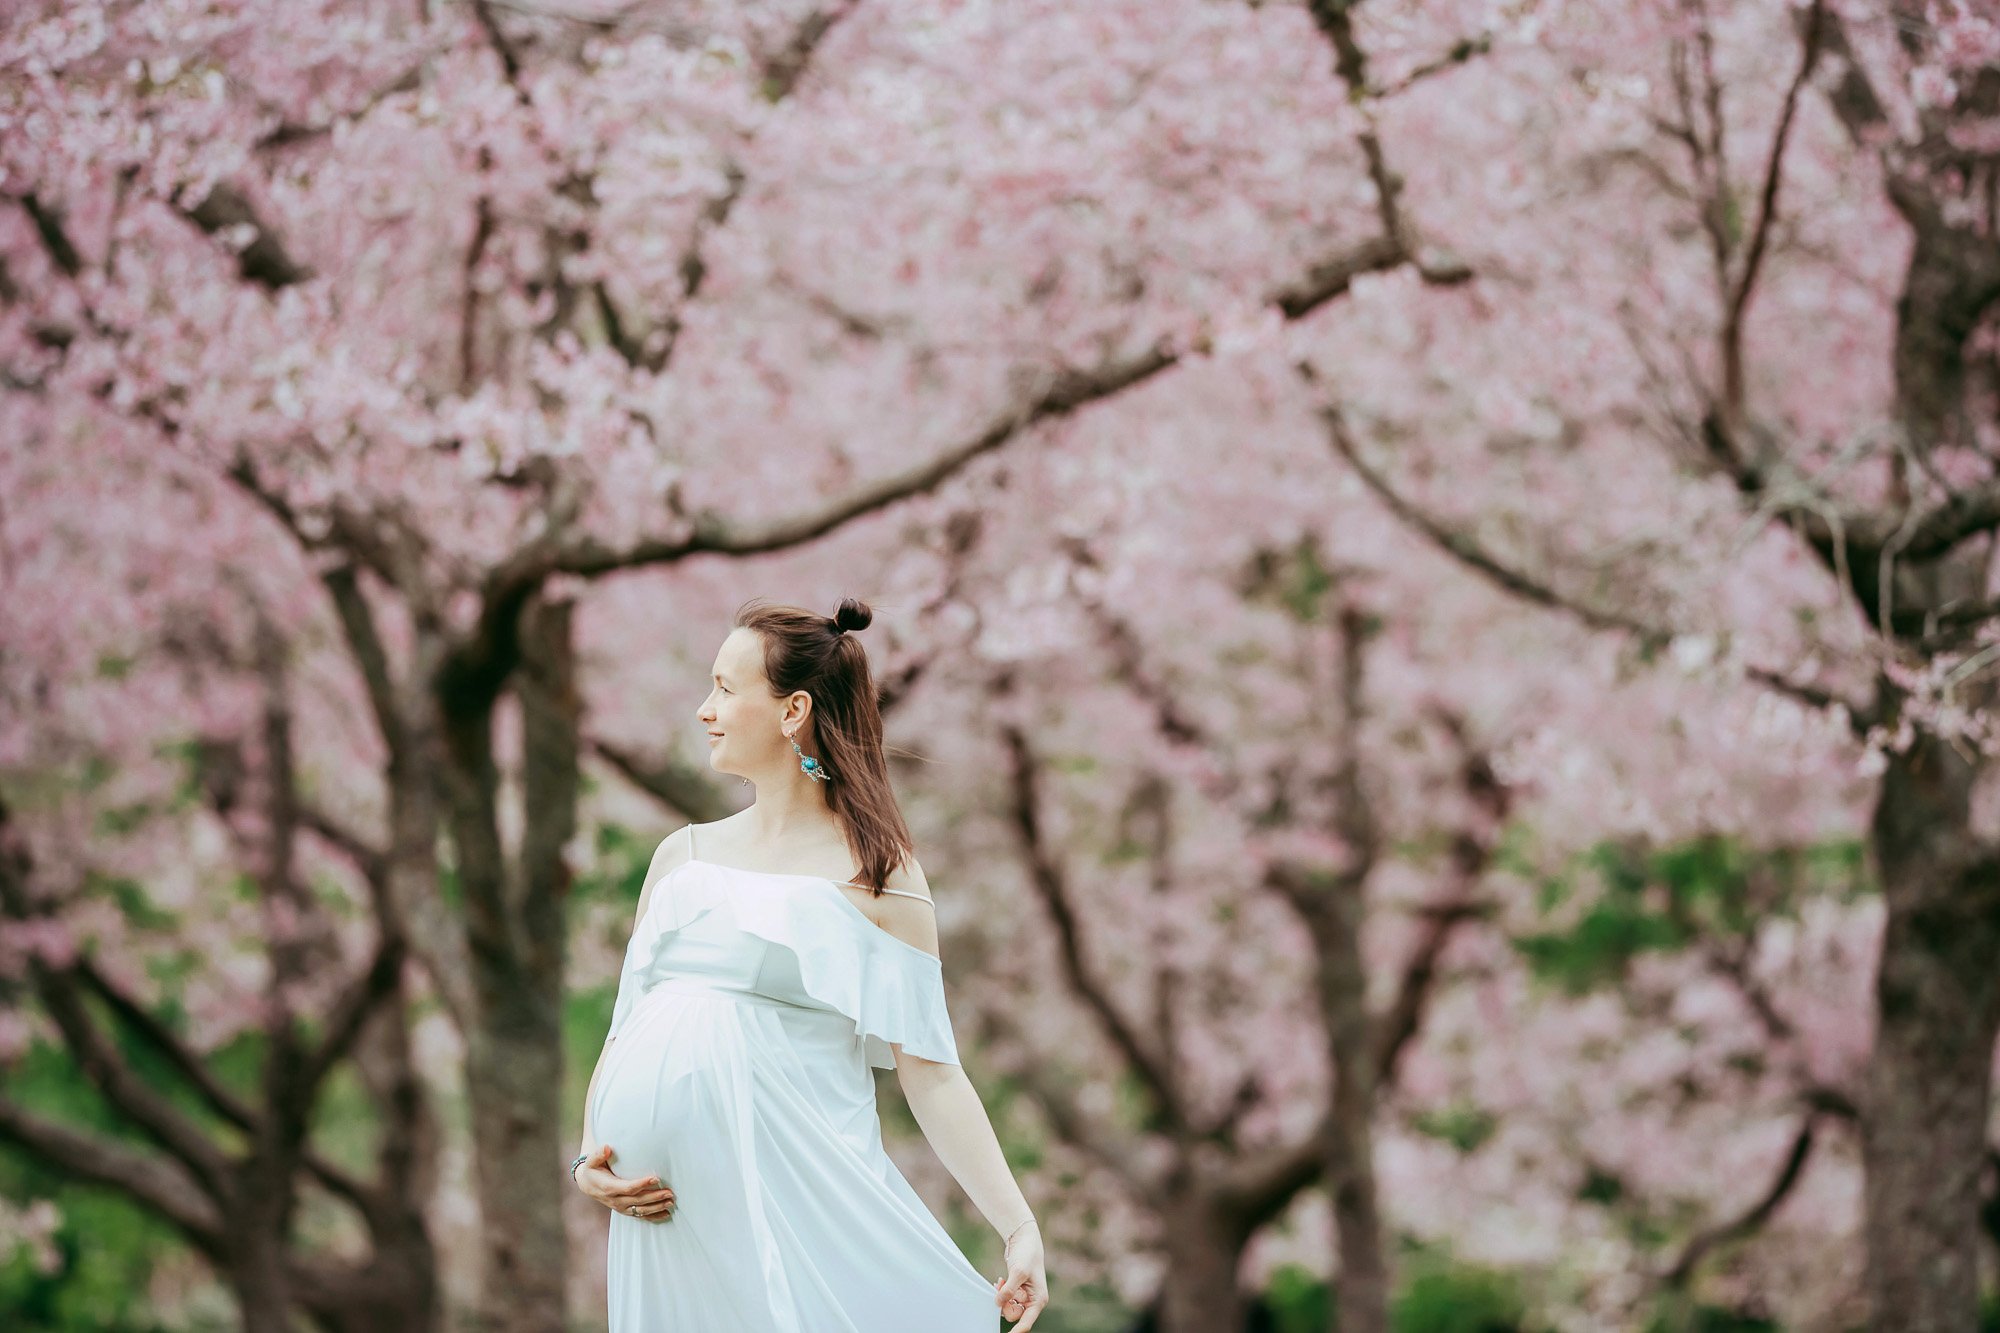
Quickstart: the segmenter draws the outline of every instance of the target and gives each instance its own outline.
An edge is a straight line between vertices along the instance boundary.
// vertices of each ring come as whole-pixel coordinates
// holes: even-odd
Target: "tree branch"
[[[172,1162],[139,1153],[115,1141],[89,1135],[38,1117],[6,1099],[0,1099],[0,1136],[43,1159],[62,1174],[115,1191],[176,1226],[201,1253],[220,1262],[225,1249],[221,1213],[196,1177]]]
[[[1184,361],[1186,354],[1162,340],[1088,370],[1067,369],[1043,374],[1027,398],[966,439],[935,457],[863,485],[809,512],[758,523],[736,523],[708,511],[696,517],[689,533],[672,539],[646,539],[626,547],[613,547],[586,537],[530,550],[495,571],[485,590],[489,604],[515,583],[534,583],[560,572],[593,578],[622,570],[671,563],[701,553],[752,555],[790,548],[813,540],[862,515],[934,489],[976,459],[1007,444],[1028,430],[1149,382]],[[1447,286],[1471,280],[1470,270],[1452,260],[1410,254],[1396,237],[1384,236],[1347,247],[1272,290],[1265,299],[1290,320],[1300,319],[1347,293],[1356,277],[1414,262],[1427,282]]]
[[[228,1167],[221,1152],[177,1107],[156,1092],[126,1064],[86,1010],[73,974],[33,958],[29,964],[30,974],[43,1005],[64,1040],[76,1064],[109,1103],[137,1129],[181,1163],[216,1198],[222,1194]],[[0,857],[0,903],[8,916],[25,921],[32,913],[25,892],[26,865],[8,854]]]
[[[1907,558],[1919,560],[1937,559],[1968,538],[1988,533],[2000,526],[2000,482],[1989,482],[1974,489],[1956,492],[1920,517],[1900,551]]]
[[[314,1097],[325,1075],[351,1051],[366,1023],[383,1004],[400,993],[401,970],[407,952],[401,936],[393,931],[393,923],[383,922],[383,932],[369,966],[347,984],[328,1013],[323,1036],[302,1063],[300,1074],[307,1100]]]
[[[246,1132],[253,1128],[253,1112],[239,1097],[223,1085],[206,1063],[144,1006],[104,976],[90,959],[79,958],[71,970],[87,990],[97,996],[123,1024],[136,1033],[199,1093],[204,1101],[221,1117]]]
[[[633,785],[691,821],[707,823],[731,812],[709,774],[672,757],[662,761],[652,760],[613,740],[594,734],[585,739],[587,749]]]
[[[1729,293],[1723,328],[1725,377],[1724,399],[1734,415],[1744,410],[1746,390],[1743,365],[1742,344],[1745,317],[1766,252],[1776,212],[1786,150],[1800,97],[1820,57],[1826,16],[1824,0],[1814,0],[1805,22],[1802,56],[1796,74],[1787,88],[1771,146],[1756,219],[1733,290]],[[1729,188],[1725,180],[1719,187]]]
[[[1414,68],[1393,84],[1371,87],[1366,94],[1370,100],[1380,101],[1398,96],[1424,80],[1466,64],[1476,57],[1491,52],[1495,35],[1487,30],[1470,36],[1460,38],[1442,55]]]
[[[1042,835],[1036,757],[1024,732],[1009,724],[1000,732],[1010,758],[1010,786],[1014,827],[1028,866],[1030,882],[1040,896],[1056,930],[1065,979],[1107,1037],[1155,1099],[1163,1115],[1176,1125],[1186,1124],[1183,1109],[1170,1071],[1162,1067],[1154,1052],[1148,1049],[1117,1007],[1103,983],[1094,976],[1082,951],[1080,925],[1075,915],[1066,874]]]
[[[1466,534],[1452,530],[1408,501],[1361,455],[1337,406],[1329,406],[1320,413],[1327,427],[1329,442],[1377,497],[1405,525],[1512,596],[1529,603],[1565,613],[1592,629],[1630,633],[1655,650],[1668,644],[1676,633],[1623,614],[1572,599],[1495,557]],[[1872,709],[1849,702],[1819,688],[1792,682],[1770,669],[1753,666],[1745,668],[1746,677],[1771,690],[1823,711],[1838,704],[1846,710],[1856,735],[1866,734]],[[1299,368],[1310,381],[1310,368]]]
[[[1144,1162],[1127,1131],[1101,1124],[1095,1115],[1084,1110],[1072,1089],[1057,1077],[1055,1068],[1020,1027],[1002,1013],[987,1008],[979,1017],[988,1037],[1011,1040],[1031,1051],[1028,1059],[1007,1071],[1048,1119],[1058,1136],[1104,1166],[1125,1186],[1158,1203],[1164,1183],[1158,1172]]]
[[[192,208],[180,207],[181,213],[201,231],[234,251],[240,277],[273,293],[314,276],[311,268],[295,260],[288,252],[278,234],[256,212],[246,195],[232,184],[216,183],[202,201]],[[220,233],[248,227],[254,239],[239,248]]]
[[[1783,1163],[1760,1199],[1736,1218],[1701,1232],[1694,1236],[1664,1275],[1664,1282],[1671,1287],[1684,1286],[1703,1257],[1717,1246],[1754,1234],[1784,1200],[1799,1180],[1814,1145],[1816,1114],[1808,1114],[1802,1122]]]

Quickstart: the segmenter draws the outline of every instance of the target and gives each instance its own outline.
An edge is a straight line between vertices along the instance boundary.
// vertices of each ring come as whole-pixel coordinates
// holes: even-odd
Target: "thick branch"
[[[709,511],[701,514],[683,537],[648,539],[626,547],[614,547],[583,537],[561,547],[530,551],[497,570],[487,585],[489,602],[513,583],[537,582],[557,572],[596,577],[626,569],[670,563],[701,553],[754,555],[790,548],[813,540],[865,514],[936,488],[976,459],[1007,444],[1033,428],[1145,384],[1181,363],[1185,354],[1162,341],[1089,370],[1064,370],[1048,374],[1027,398],[960,443],[934,457],[864,485],[807,513],[756,523],[735,523]],[[1350,291],[1353,280],[1364,273],[1392,269],[1415,259],[1396,239],[1374,238],[1344,249],[1273,290],[1265,298],[1289,319],[1300,319]],[[1441,285],[1468,281],[1471,271],[1447,261],[1418,260],[1426,280]]]
[[[90,1016],[71,975],[36,961],[29,964],[43,1005],[62,1036],[76,1064],[111,1105],[135,1127],[215,1191],[220,1191],[227,1170],[222,1153],[178,1108],[156,1092],[126,1064]]]
[[[1919,560],[1935,559],[1947,554],[1962,541],[2000,528],[2000,482],[1990,482],[1974,489],[1957,492],[1927,512],[1916,524],[1908,541],[1901,546],[1901,554],[1907,558]]]
[[[593,734],[585,739],[591,752],[633,784],[690,821],[707,822],[731,813],[709,774],[679,760],[653,761],[616,742]]]
[[[65,1175],[111,1189],[170,1222],[201,1252],[219,1261],[224,1248],[220,1211],[193,1176],[173,1162],[139,1153],[122,1144],[90,1135],[39,1117],[5,1099],[0,1099],[0,1136],[29,1151]]]
[[[52,261],[65,276],[74,279],[81,273],[82,263],[80,253],[67,233],[61,213],[56,209],[44,203],[33,190],[15,197],[18,204],[28,216]]]
[[[107,978],[90,959],[79,959],[71,970],[89,992],[97,996],[123,1024],[138,1035],[196,1090],[215,1113],[242,1130],[253,1128],[253,1111],[234,1093],[224,1086],[204,1061],[149,1010]]]
[[[1061,417],[1151,379],[1179,359],[1161,344],[1087,373],[1067,372],[1050,377],[1041,392],[970,438],[936,456],[876,479],[809,512],[761,522],[733,522],[710,512],[698,517],[691,533],[676,539],[644,541],[627,548],[612,548],[589,538],[579,539],[537,567],[516,562],[499,569],[489,583],[489,599],[513,581],[538,580],[559,571],[592,578],[625,569],[675,562],[697,553],[755,555],[805,544],[873,511],[933,489],[979,457],[1012,441],[1030,426]]]
[[[1065,979],[1138,1078],[1154,1096],[1163,1115],[1177,1125],[1185,1123],[1173,1075],[1145,1045],[1113,1001],[1106,987],[1092,972],[1082,952],[1081,935],[1066,874],[1044,838],[1040,821],[1036,758],[1024,733],[1011,724],[1001,731],[1010,759],[1010,786],[1014,827],[1028,865],[1030,880],[1049,913],[1057,935]]]

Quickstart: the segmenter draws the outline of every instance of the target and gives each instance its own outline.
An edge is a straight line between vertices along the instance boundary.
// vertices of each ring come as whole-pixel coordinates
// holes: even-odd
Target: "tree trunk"
[[[536,602],[522,610],[515,639],[484,662],[440,676],[440,703],[450,761],[445,786],[464,908],[473,997],[466,1075],[475,1149],[474,1181],[480,1199],[487,1299],[480,1321],[490,1333],[542,1333],[564,1327],[566,1247],[561,1211],[565,1182],[561,1125],[564,910],[570,874],[561,854],[576,828],[580,709],[575,689],[570,607]],[[518,860],[506,857],[499,822],[499,777],[492,750],[493,720],[502,681],[515,685],[524,712],[523,832]]]
[[[225,1216],[223,1250],[224,1276],[238,1304],[243,1333],[292,1333],[293,1295],[288,1277],[289,1210],[284,1196],[289,1193],[289,1182],[273,1180],[254,1158],[234,1173],[233,1198]]]
[[[1373,1161],[1372,1119],[1376,1097],[1376,1051],[1366,997],[1366,975],[1360,951],[1360,931],[1365,910],[1361,883],[1345,883],[1327,898],[1325,928],[1317,931],[1323,1012],[1329,1035],[1333,1109],[1325,1124],[1323,1155],[1331,1199],[1339,1265],[1336,1283],[1341,1333],[1387,1333],[1388,1281],[1382,1246],[1381,1221]]]
[[[493,1333],[542,1333],[563,1327],[565,1240],[561,1219],[563,1173],[559,1095],[562,1065],[556,1007],[549,996],[528,993],[524,984],[512,997],[483,977],[479,1026],[470,1038],[467,1074],[475,1155],[474,1179],[480,1202],[487,1300],[482,1325]]]
[[[1168,1263],[1157,1307],[1159,1333],[1216,1333],[1243,1329],[1248,1307],[1239,1289],[1237,1272],[1243,1241],[1232,1235],[1232,1228],[1194,1199],[1187,1206],[1168,1209],[1163,1213],[1165,1251]]]
[[[309,1311],[317,1327],[329,1333],[436,1333],[440,1314],[434,1254],[420,1217],[411,1217],[405,1244],[383,1243],[388,1237],[378,1231],[375,1252],[365,1265],[357,1269],[337,1269],[307,1274],[296,1283],[301,1304]]]
[[[1949,745],[1921,734],[1908,753],[1891,758],[1874,818],[1871,839],[1882,875],[1888,913],[1876,989],[1879,1029],[1868,1074],[1862,1125],[1870,1328],[1888,1333],[1976,1333],[1981,1194],[1996,1036],[2000,1036],[2000,887],[1990,849],[1982,847],[1969,826],[1971,792],[1980,772]]]

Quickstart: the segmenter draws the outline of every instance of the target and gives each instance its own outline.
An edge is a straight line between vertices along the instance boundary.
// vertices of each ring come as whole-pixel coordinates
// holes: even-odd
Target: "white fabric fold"
[[[960,1064],[948,1013],[939,959],[876,926],[832,880],[811,876],[745,870],[697,860],[685,861],[656,881],[645,913],[628,943],[609,1033],[614,1037],[648,987],[666,974],[659,958],[667,941],[700,917],[717,911],[744,933],[777,947],[769,961],[776,992],[797,989],[852,1021],[870,1067],[894,1069],[893,1042],[912,1055],[941,1063]]]

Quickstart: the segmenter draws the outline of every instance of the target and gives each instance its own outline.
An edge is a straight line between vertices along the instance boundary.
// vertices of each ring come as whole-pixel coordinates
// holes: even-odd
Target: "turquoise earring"
[[[795,751],[800,757],[802,771],[810,778],[822,782],[831,780],[830,773],[813,757],[804,755],[795,738],[787,732],[787,737]]]

